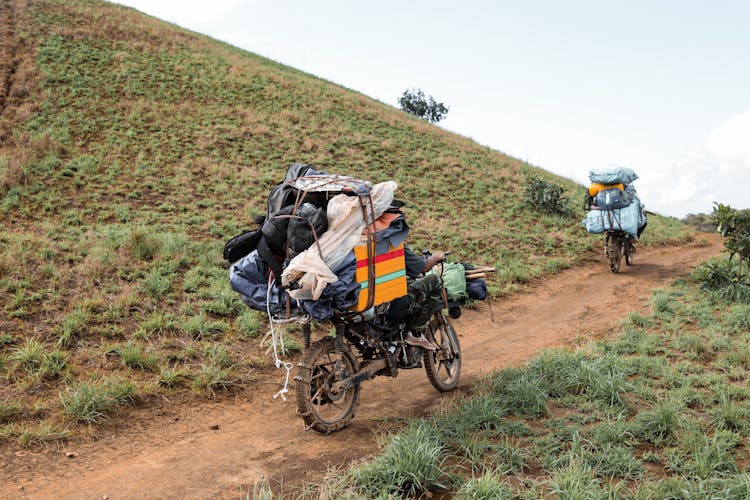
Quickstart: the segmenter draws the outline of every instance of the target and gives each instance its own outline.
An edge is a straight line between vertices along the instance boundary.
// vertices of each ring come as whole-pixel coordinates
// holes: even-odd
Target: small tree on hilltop
[[[438,103],[432,96],[426,96],[421,89],[406,89],[398,101],[402,110],[408,113],[433,123],[437,123],[445,117],[450,109],[442,103]]]

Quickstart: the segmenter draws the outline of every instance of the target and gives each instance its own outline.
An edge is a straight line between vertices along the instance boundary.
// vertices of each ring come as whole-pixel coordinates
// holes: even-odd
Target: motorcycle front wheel
[[[335,340],[329,336],[311,344],[302,362],[298,364],[298,372],[295,378],[298,412],[305,422],[306,428],[327,434],[345,428],[352,419],[359,401],[359,384],[334,392],[334,384],[358,372],[358,362],[345,343],[340,353],[336,351]]]
[[[635,247],[632,241],[626,239],[625,244],[625,253],[624,253],[626,265],[632,267],[634,258],[635,251]]]
[[[438,391],[446,392],[455,388],[458,384],[461,368],[461,352],[457,334],[443,311],[435,311],[429,328],[434,342],[439,348],[435,351],[423,350],[423,361],[429,381]]]

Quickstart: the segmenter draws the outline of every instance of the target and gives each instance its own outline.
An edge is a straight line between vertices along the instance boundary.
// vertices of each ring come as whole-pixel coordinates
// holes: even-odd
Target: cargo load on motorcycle
[[[640,236],[647,223],[645,208],[638,196],[633,183],[638,177],[632,169],[617,166],[591,170],[589,176],[591,183],[588,189],[588,193],[590,209],[582,223],[588,232],[594,234],[599,234],[609,231],[623,231],[636,239]]]
[[[230,284],[250,308],[276,315],[300,313],[319,321],[328,320],[337,312],[367,313],[371,308],[406,295],[407,289],[404,243],[409,233],[409,227],[399,207],[394,205],[394,195],[397,185],[393,180],[373,185],[365,180],[322,172],[309,165],[295,164],[289,167],[284,181],[269,192],[267,214],[258,221],[259,227],[235,237],[225,245],[224,258],[233,264],[230,269]],[[441,273],[446,273],[448,297],[453,300],[486,298],[486,283],[481,279],[465,281],[466,268],[460,262],[444,266]]]
[[[406,294],[404,244],[409,228],[401,213],[387,213],[392,204],[397,183],[389,181],[373,185],[368,181],[321,172],[308,165],[290,165],[284,182],[270,192],[266,214],[256,230],[244,233],[226,243],[224,257],[233,263],[230,269],[230,284],[250,308],[276,315],[295,312],[306,314],[316,320],[329,320],[337,310],[358,313]]]

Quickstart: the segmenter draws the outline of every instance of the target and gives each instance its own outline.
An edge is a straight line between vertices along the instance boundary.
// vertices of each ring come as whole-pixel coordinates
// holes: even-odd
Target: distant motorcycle
[[[635,244],[637,240],[633,235],[623,230],[623,217],[622,210],[631,207],[637,211],[640,207],[640,202],[634,201],[631,195],[619,189],[611,189],[602,191],[594,197],[586,197],[583,209],[589,213],[586,220],[588,230],[597,234],[603,232],[605,236],[604,243],[604,252],[608,259],[611,273],[619,272],[623,256],[627,265],[632,266],[636,250]],[[591,214],[596,214],[592,219]],[[593,220],[594,224],[590,224]]]

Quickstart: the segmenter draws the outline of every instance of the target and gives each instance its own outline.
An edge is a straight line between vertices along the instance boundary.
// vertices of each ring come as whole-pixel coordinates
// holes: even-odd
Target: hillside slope
[[[251,385],[255,373],[269,368],[268,356],[259,347],[263,318],[248,310],[228,287],[220,250],[224,240],[249,225],[250,214],[262,211],[268,189],[280,181],[289,163],[311,163],[326,171],[399,182],[398,196],[408,201],[413,247],[452,250],[459,258],[498,266],[495,293],[508,292],[532,278],[562,269],[589,257],[600,242],[580,229],[577,217],[541,216],[523,204],[523,178],[537,172],[575,192],[581,187],[424,122],[360,94],[249,53],[115,5],[89,0],[3,0],[0,4],[2,99],[0,109],[0,424],[0,440],[26,445],[93,430],[77,423],[99,423],[119,405],[163,395],[193,397]],[[675,222],[661,220],[650,227],[660,226],[674,235]]]

